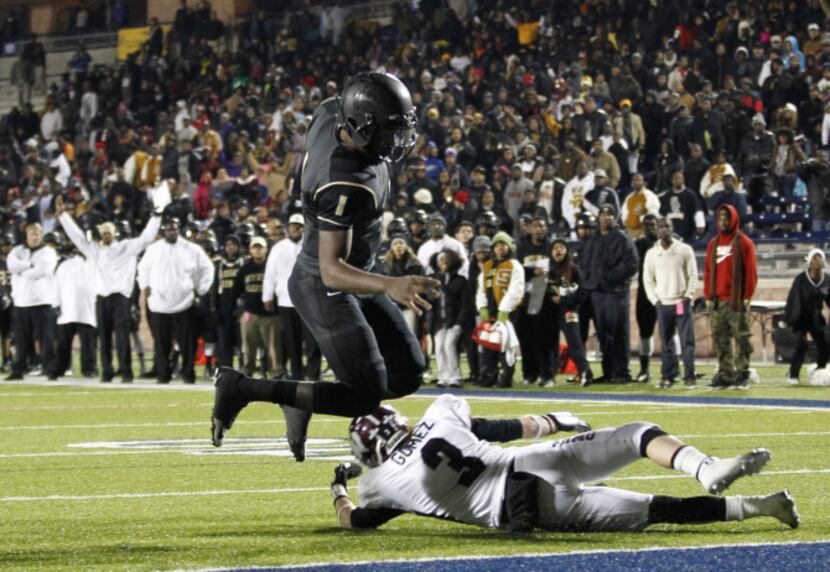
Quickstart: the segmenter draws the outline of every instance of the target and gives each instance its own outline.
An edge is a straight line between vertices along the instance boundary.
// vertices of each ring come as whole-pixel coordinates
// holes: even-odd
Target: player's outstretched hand
[[[339,499],[344,498],[348,499],[348,493],[347,486],[348,480],[355,478],[361,474],[362,470],[360,466],[354,463],[344,463],[335,468],[334,473],[334,479],[330,486],[331,495],[336,507]]]
[[[585,421],[576,416],[570,412],[553,412],[546,415],[555,425],[558,432],[572,432],[583,433],[591,430],[591,426]]]
[[[334,471],[334,478],[332,485],[338,484],[345,486],[349,480],[353,479],[359,476],[362,472],[361,466],[355,463],[344,463],[337,466]]]
[[[404,305],[413,310],[418,316],[422,315],[424,311],[430,310],[432,305],[423,297],[438,298],[440,282],[434,279],[421,276],[405,276],[392,279],[386,293],[395,301]]]

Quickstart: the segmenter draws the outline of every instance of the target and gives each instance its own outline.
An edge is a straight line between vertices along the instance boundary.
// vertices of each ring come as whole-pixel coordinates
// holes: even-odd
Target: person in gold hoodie
[[[492,237],[492,259],[483,263],[476,296],[476,305],[481,321],[490,321],[494,317],[499,322],[506,324],[510,319],[510,314],[516,310],[522,301],[525,288],[524,270],[520,262],[516,260],[514,255],[516,248],[513,240],[506,232],[498,232]],[[482,361],[481,387],[493,387],[497,382],[499,387],[511,387],[515,367],[507,364],[504,353],[483,348]],[[499,377],[499,368],[503,371]]]

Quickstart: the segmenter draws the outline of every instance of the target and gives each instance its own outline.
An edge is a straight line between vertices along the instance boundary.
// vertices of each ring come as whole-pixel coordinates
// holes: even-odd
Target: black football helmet
[[[218,243],[216,239],[212,237],[205,237],[200,240],[199,243],[202,248],[210,256],[215,256],[219,250]]]
[[[338,99],[337,130],[345,129],[350,137],[372,161],[397,162],[404,158],[416,143],[416,111],[408,88],[397,78],[390,74],[368,72],[356,75],[349,81]]]
[[[403,218],[398,217],[389,222],[386,229],[387,233],[387,236],[391,236],[395,234],[408,234],[408,227],[406,222]]]
[[[494,212],[490,211],[485,211],[480,214],[476,219],[475,223],[477,227],[485,226],[494,229],[498,228],[500,224],[500,220],[498,216]]]
[[[409,434],[408,420],[393,407],[389,405],[382,405],[373,410],[370,414],[354,418],[349,429],[351,449],[356,458],[367,467],[375,467],[384,462]]]
[[[129,220],[123,219],[115,222],[117,239],[122,240],[127,239],[132,237],[132,228]]]
[[[595,229],[597,225],[596,217],[592,214],[587,212],[577,215],[575,223],[575,228],[577,229],[582,228]]]

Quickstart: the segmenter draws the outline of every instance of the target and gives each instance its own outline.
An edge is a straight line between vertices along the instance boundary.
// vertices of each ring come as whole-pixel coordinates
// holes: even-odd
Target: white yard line
[[[18,496],[0,497],[0,502],[33,502],[66,501],[109,500],[118,499],[138,499],[170,497],[208,496],[260,494],[275,494],[328,491],[327,487],[307,487],[302,488],[241,489],[196,491],[178,491],[147,493],[120,493],[89,495],[59,495],[37,496]],[[798,469],[794,470],[766,471],[754,476],[756,478],[765,476],[830,474],[830,469]],[[605,479],[609,481],[637,481],[675,479],[690,479],[685,475],[669,474],[665,475],[648,475]]]

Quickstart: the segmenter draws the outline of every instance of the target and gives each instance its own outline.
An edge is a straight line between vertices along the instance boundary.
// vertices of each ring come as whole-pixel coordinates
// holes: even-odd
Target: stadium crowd
[[[3,306],[0,316],[4,360],[14,380],[36,366],[54,380],[69,368],[73,335],[81,337],[83,374],[132,381],[132,349],[140,356],[141,373],[168,383],[176,369],[192,383],[199,337],[209,372],[215,364],[230,365],[237,354],[249,376],[259,366],[271,376],[320,377],[320,354],[291,307],[283,282],[302,235],[303,220],[294,183],[303,163],[305,135],[317,104],[339,92],[348,76],[367,69],[392,73],[408,84],[419,113],[419,140],[406,161],[394,165],[392,203],[386,206],[384,243],[377,267],[388,274],[433,273],[443,281],[442,294],[427,317],[407,316],[412,329],[433,342],[440,385],[461,385],[458,348],[467,352],[471,381],[486,386],[512,384],[515,353],[478,347],[484,322],[521,350],[523,382],[550,386],[567,365],[579,383],[647,381],[655,325],[665,341],[660,385],[670,387],[679,375],[674,337],[677,331],[686,385],[695,385],[691,320],[698,270],[687,246],[708,247],[703,293],[714,314],[720,373],[715,386],[746,385],[750,348],[747,309],[756,281],[752,239],[763,214],[778,211],[780,228],[802,223],[805,230],[826,231],[830,185],[830,3],[824,0],[758,2],[673,1],[529,1],[518,7],[502,0],[398,2],[391,26],[367,22],[340,2],[284,15],[260,11],[234,28],[217,21],[208,1],[182,2],[168,34],[151,18],[149,42],[118,65],[94,62],[81,45],[64,73],[48,86],[44,109],[33,109],[30,92],[47,72],[37,38],[29,38],[20,51],[20,104],[3,118],[0,137],[0,193]],[[629,373],[629,286],[638,276],[639,376]],[[154,365],[144,363],[138,329],[142,291],[156,348]],[[583,349],[592,320],[602,349],[602,377],[593,378]],[[171,201],[156,210],[152,192],[163,182]],[[738,249],[721,272],[721,250]],[[568,354],[559,355],[560,331],[568,341]],[[802,220],[786,216],[797,207],[809,214]],[[119,358],[118,370],[111,363],[114,344]],[[96,368],[96,328],[101,359]]]

